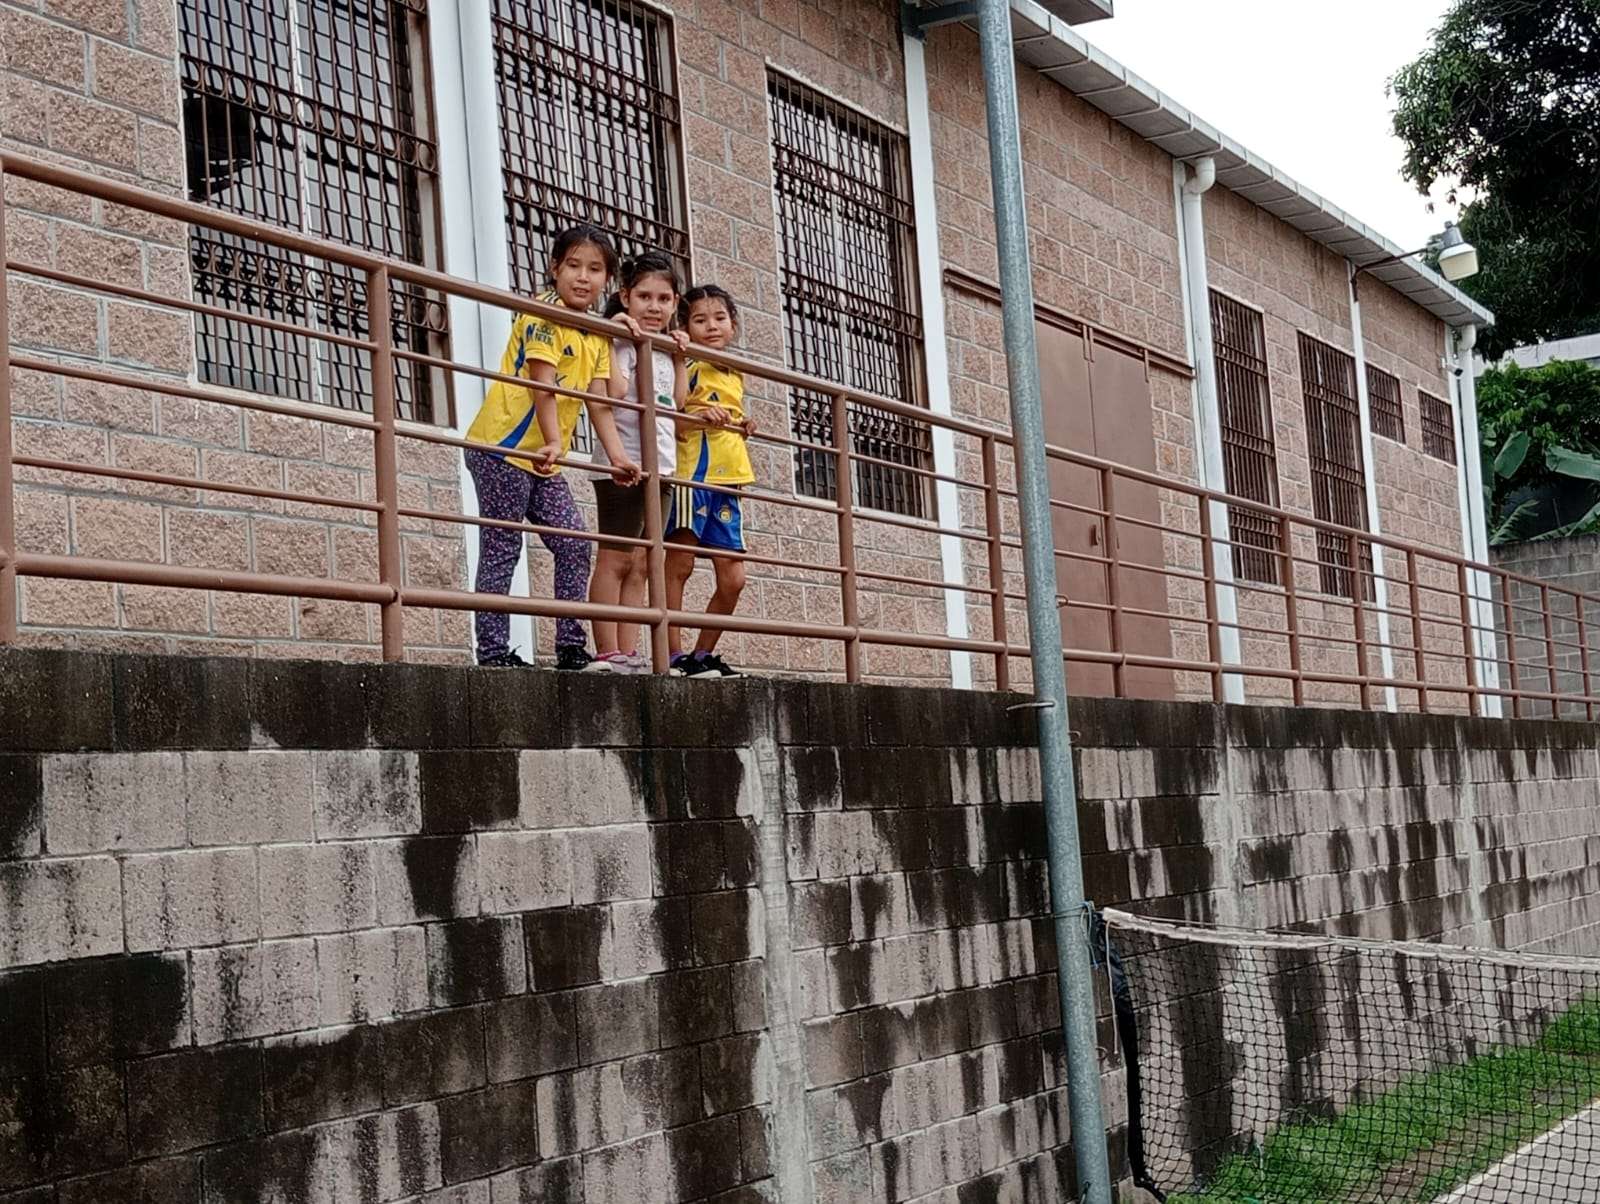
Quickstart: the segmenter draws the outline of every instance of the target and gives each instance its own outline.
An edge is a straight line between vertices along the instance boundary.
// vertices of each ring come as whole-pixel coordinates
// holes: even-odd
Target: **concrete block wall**
[[[1581,603],[1583,626],[1578,623],[1579,602],[1552,589],[1550,608],[1552,618],[1548,642],[1542,615],[1542,595],[1538,583],[1591,595],[1600,592],[1600,536],[1582,535],[1557,540],[1541,540],[1508,544],[1490,549],[1494,566],[1533,581],[1509,581],[1512,613],[1508,624],[1498,581],[1495,585],[1494,623],[1497,630],[1502,684],[1510,680],[1509,658],[1516,658],[1519,683],[1528,689],[1578,696],[1595,693],[1594,669],[1600,668],[1593,603]],[[1551,716],[1552,704],[1530,699],[1522,704],[1525,716]],[[1581,718],[1587,709],[1581,704],[1562,704],[1562,717]],[[1585,677],[1585,649],[1589,655],[1590,675]]]
[[[100,1199],[488,1202],[538,1200],[826,1201],[1073,1197],[1033,711],[1008,712],[1009,696],[799,683],[701,683],[450,669],[12,651],[0,655],[0,1024],[0,1202],[54,1204]],[[1086,884],[1097,903],[1179,918],[1580,953],[1600,952],[1600,739],[1585,725],[1101,701],[1074,707]],[[1249,1119],[1252,1094],[1279,1090],[1271,1069],[1227,1078],[1226,1136]],[[1107,1060],[1103,1089],[1119,1165],[1125,1109],[1121,1067]],[[1336,1098],[1340,1083],[1306,1074],[1293,1090]],[[1256,1002],[1281,1028],[1287,1003],[1265,987]]]

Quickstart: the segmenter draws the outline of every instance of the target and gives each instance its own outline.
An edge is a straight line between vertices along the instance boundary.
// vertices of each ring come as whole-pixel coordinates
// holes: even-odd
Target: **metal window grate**
[[[1263,318],[1258,312],[1213,290],[1210,301],[1226,488],[1232,494],[1276,507],[1279,500],[1276,458]],[[1240,506],[1229,507],[1229,529],[1233,544],[1234,573],[1239,579],[1274,584],[1279,583],[1280,522],[1275,517]]]
[[[1405,444],[1405,435],[1400,381],[1393,375],[1368,363],[1366,371],[1371,419],[1373,433],[1402,444]]]
[[[595,224],[613,235],[623,257],[652,249],[670,253],[687,279],[690,251],[679,152],[681,132],[669,19],[632,0],[494,0],[493,23],[499,103],[503,188],[512,288],[530,295],[544,290],[550,246],[561,230],[577,223]],[[592,450],[592,438],[585,419],[573,441],[576,451]]]
[[[1315,518],[1359,530],[1368,530],[1360,416],[1354,358],[1301,332],[1299,350]],[[1317,536],[1322,592],[1353,599],[1355,594],[1348,540],[1338,534],[1319,530]],[[1361,544],[1362,595],[1370,601],[1375,595],[1371,544]]]
[[[181,0],[181,59],[188,188],[194,201],[418,264],[437,265],[436,148],[431,140],[424,0]],[[322,331],[367,338],[365,279],[356,271],[198,226],[189,235],[196,299]],[[199,373],[208,382],[354,409],[371,410],[370,373],[364,351],[203,315],[196,318]],[[398,348],[440,354],[447,335],[447,310],[439,298],[396,281],[393,337]],[[433,371],[400,360],[396,365],[396,396],[401,416],[423,421],[447,420],[446,383]]]
[[[788,361],[790,368],[915,405],[923,401],[922,325],[918,305],[908,139],[779,74],[768,74]],[[920,469],[932,467],[930,427],[862,405],[849,407],[853,453]],[[877,463],[856,463],[856,502],[862,506],[919,517],[929,512],[926,478]],[[833,398],[822,394],[792,389],[789,400],[796,439],[832,447]],[[799,452],[796,462],[796,491],[804,496],[836,497],[836,463],[830,454]]]
[[[1454,465],[1458,461],[1454,410],[1447,401],[1419,390],[1423,450],[1428,455]]]

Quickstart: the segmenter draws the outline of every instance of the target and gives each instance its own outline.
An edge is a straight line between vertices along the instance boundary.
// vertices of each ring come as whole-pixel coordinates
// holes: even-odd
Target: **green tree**
[[[1578,362],[1558,361],[1532,370],[1512,363],[1490,370],[1478,379],[1478,406],[1487,520],[1493,543],[1559,536],[1600,529],[1600,370]]]
[[[1441,181],[1454,181],[1451,203],[1470,197],[1460,216],[1463,234],[1481,250],[1482,272],[1462,285],[1465,291],[1497,313],[1497,326],[1486,334],[1481,349],[1492,359],[1510,346],[1600,331],[1600,0],[1455,0],[1428,49],[1391,79],[1395,131],[1408,148],[1402,173],[1427,194]]]

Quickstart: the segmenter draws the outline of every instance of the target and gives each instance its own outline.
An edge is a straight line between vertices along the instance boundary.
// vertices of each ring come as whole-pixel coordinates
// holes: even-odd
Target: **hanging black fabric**
[[[1115,1019],[1125,1067],[1128,1111],[1128,1154],[1134,1184],[1165,1204],[1167,1197],[1149,1173],[1146,1158],[1142,1109],[1142,1093],[1136,1016],[1128,980],[1119,952],[1111,940],[1103,919],[1098,911],[1091,911],[1090,936],[1092,963],[1097,968],[1107,967]]]

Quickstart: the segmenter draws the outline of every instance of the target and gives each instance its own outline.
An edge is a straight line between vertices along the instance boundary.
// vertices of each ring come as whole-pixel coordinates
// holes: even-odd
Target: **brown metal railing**
[[[1013,505],[1007,432],[811,378],[748,356],[695,349],[761,383],[831,397],[832,428],[825,444],[764,432],[754,438],[788,453],[834,457],[837,497],[826,501],[753,486],[743,496],[831,527],[837,555],[829,562],[765,547],[759,552],[700,551],[810,580],[823,577],[838,594],[837,623],[759,614],[716,615],[667,609],[661,493],[646,489],[646,536],[625,542],[647,549],[648,604],[638,609],[409,584],[402,560],[402,522],[489,527],[594,540],[595,534],[403,504],[399,487],[401,450],[407,442],[460,449],[484,446],[396,418],[395,369],[402,364],[483,380],[514,380],[490,369],[394,345],[392,323],[394,290],[405,286],[510,311],[551,314],[572,325],[619,337],[622,329],[596,317],[542,306],[528,298],[25,157],[0,156],[0,193],[8,176],[328,261],[364,277],[367,337],[296,329],[296,335],[340,343],[371,362],[370,415],[220,389],[8,343],[7,283],[14,277],[129,299],[190,315],[218,313],[218,307],[6,258],[0,276],[0,644],[17,641],[19,576],[348,601],[378,606],[384,659],[404,658],[406,609],[479,610],[645,624],[656,670],[666,668],[669,625],[838,643],[847,681],[869,676],[862,653],[869,647],[902,647],[975,655],[981,683],[1009,689],[1028,655],[1007,605],[1022,601],[1019,542],[1004,516]],[[1447,552],[1313,518],[1052,446],[1051,461],[1089,471],[1097,498],[1054,498],[1062,528],[1086,519],[1097,531],[1089,544],[1058,547],[1068,662],[1092,690],[1096,672],[1108,674],[1104,693],[1223,699],[1231,678],[1246,682],[1249,700],[1488,713],[1508,699],[1510,713],[1595,717],[1588,639],[1590,609],[1600,598],[1462,559]],[[15,452],[11,379],[31,372],[367,432],[372,438],[373,496],[359,500]],[[377,528],[377,579],[300,576],[19,550],[17,546],[17,468],[348,510]],[[855,467],[880,464],[850,431],[849,415],[869,409],[948,431],[962,472],[883,462],[882,467],[956,490],[957,505],[943,525],[863,507],[854,495]],[[916,621],[867,623],[862,600],[879,585],[917,591],[935,602],[959,594],[980,635],[958,637],[919,630]],[[863,565],[856,551],[871,530],[904,531],[925,541],[928,576]],[[1235,550],[1226,525],[1229,513],[1252,516],[1251,530],[1277,533],[1269,545],[1251,536],[1250,555],[1274,562],[1266,581],[1232,581]],[[973,580],[949,581],[937,569],[941,540],[956,540]],[[649,373],[641,370],[637,400],[612,403],[640,413],[644,431],[653,430],[657,410]],[[650,479],[671,482],[648,437],[640,450]],[[672,352],[670,342],[638,339],[639,364],[649,364],[653,343]],[[574,473],[611,471],[572,456],[561,462]],[[272,319],[230,312],[232,320],[272,327]],[[1157,511],[1129,504],[1138,495],[1160,499]],[[1321,589],[1330,574],[1352,588]],[[1125,550],[1158,545],[1159,556]]]

